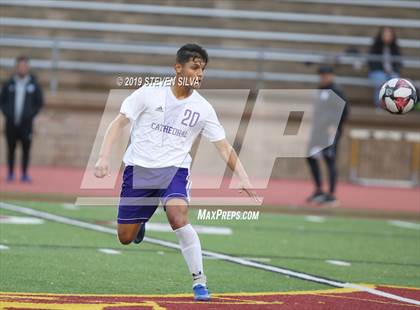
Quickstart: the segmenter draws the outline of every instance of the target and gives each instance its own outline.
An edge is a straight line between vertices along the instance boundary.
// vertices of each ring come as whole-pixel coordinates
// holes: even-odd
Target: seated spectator
[[[369,67],[369,78],[373,81],[375,88],[374,97],[374,101],[377,107],[378,107],[380,103],[378,97],[381,86],[388,80],[394,78],[398,78],[400,74],[401,64],[400,58],[401,54],[397,41],[396,35],[393,29],[389,27],[385,27],[380,29],[369,52],[370,59],[368,63]]]

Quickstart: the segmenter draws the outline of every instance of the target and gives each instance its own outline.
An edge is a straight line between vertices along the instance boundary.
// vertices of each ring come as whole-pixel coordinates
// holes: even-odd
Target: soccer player
[[[194,141],[200,133],[214,144],[222,158],[240,179],[240,189],[258,202],[258,198],[252,189],[252,185],[236,153],[225,137],[225,132],[212,106],[195,89],[200,86],[208,60],[207,52],[197,44],[186,44],[178,50],[174,67],[176,74],[174,85],[147,85],[139,88],[123,101],[119,114],[108,126],[95,167],[95,176],[101,178],[109,174],[109,158],[113,143],[121,136],[123,127],[131,123],[131,142],[124,156],[125,167],[118,211],[118,238],[122,244],[140,243],[144,237],[145,225],[161,202],[166,212],[167,218],[178,239],[181,250],[192,277],[194,300],[207,301],[211,299],[207,286],[203,267],[201,247],[198,235],[188,220],[190,151]]]

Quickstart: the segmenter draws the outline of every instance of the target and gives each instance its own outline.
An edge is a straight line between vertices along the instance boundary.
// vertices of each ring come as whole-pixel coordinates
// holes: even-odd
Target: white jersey
[[[201,133],[212,142],[225,139],[225,132],[218,119],[215,111],[208,101],[195,91],[187,98],[179,100],[174,95],[170,86],[142,86],[123,101],[120,112],[132,121],[131,136],[131,142],[125,153],[123,161],[127,165],[132,165],[150,168],[159,168],[172,166],[189,168],[191,163],[190,150],[197,136]]]

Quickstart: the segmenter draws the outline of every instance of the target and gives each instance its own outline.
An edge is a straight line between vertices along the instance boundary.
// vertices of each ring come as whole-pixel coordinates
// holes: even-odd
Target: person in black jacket
[[[314,104],[313,124],[311,138],[309,148],[309,156],[307,160],[314,183],[315,187],[315,191],[307,200],[308,203],[313,203],[337,205],[337,201],[335,196],[337,177],[336,161],[338,144],[343,130],[343,125],[347,118],[349,111],[345,96],[341,89],[335,83],[335,74],[332,67],[328,66],[323,66],[319,68],[320,82],[318,95]],[[319,160],[322,156],[328,169],[329,183],[328,192],[322,191],[322,181]],[[338,98],[330,92],[332,91],[345,102],[338,102]],[[328,145],[330,146],[322,148]]]
[[[39,112],[43,104],[43,97],[41,88],[34,77],[29,71],[29,59],[25,56],[19,56],[16,60],[15,74],[3,85],[0,96],[0,106],[5,118],[5,130],[7,145],[7,156],[8,170],[7,181],[14,181],[15,177],[14,171],[15,153],[17,143],[20,142],[22,146],[22,170],[21,181],[29,183],[32,180],[28,174],[28,169],[32,136],[32,127],[34,118]]]
[[[402,65],[400,57],[401,57],[401,53],[397,41],[396,35],[393,29],[389,27],[384,27],[379,30],[370,49],[369,54],[370,58],[368,63],[369,69],[369,77],[374,84],[375,89],[374,96],[374,101],[377,107],[380,105],[379,94],[381,86],[390,79],[399,77]]]

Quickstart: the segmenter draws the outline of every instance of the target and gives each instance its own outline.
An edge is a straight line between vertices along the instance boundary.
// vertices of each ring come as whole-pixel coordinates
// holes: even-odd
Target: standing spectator
[[[7,156],[8,170],[7,181],[11,182],[15,180],[14,167],[16,146],[19,141],[22,146],[22,169],[21,182],[30,183],[31,179],[28,173],[28,169],[32,136],[32,130],[33,120],[40,110],[43,104],[43,100],[42,91],[34,76],[30,72],[29,59],[25,56],[20,56],[16,58],[15,74],[3,85],[0,97],[0,106],[6,120],[5,127],[5,131],[7,143]]]
[[[315,191],[307,200],[308,203],[312,203],[329,204],[333,206],[338,205],[335,195],[337,179],[338,177],[336,165],[337,153],[340,138],[342,133],[343,125],[347,118],[349,112],[347,103],[342,107],[342,102],[338,102],[336,97],[331,93],[333,92],[345,102],[345,95],[335,83],[335,74],[332,67],[328,66],[321,66],[318,72],[320,77],[319,92],[314,104],[313,127],[311,133],[311,138],[309,148],[309,156],[307,159],[315,187]],[[319,162],[320,157],[324,159],[328,170],[328,192],[322,191],[322,180]]]
[[[375,89],[374,96],[374,102],[378,108],[380,104],[379,98],[379,92],[381,87],[387,80],[399,77],[402,64],[400,59],[401,55],[396,35],[393,29],[389,27],[384,27],[379,30],[373,44],[370,49],[369,54],[371,58],[368,63],[369,67],[369,78],[373,81]]]

